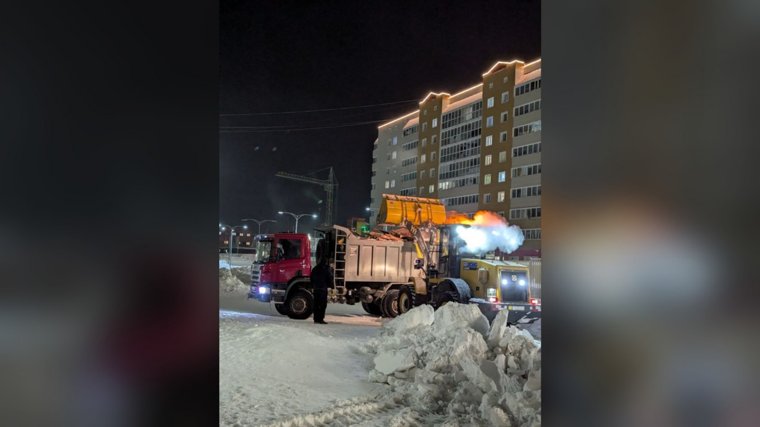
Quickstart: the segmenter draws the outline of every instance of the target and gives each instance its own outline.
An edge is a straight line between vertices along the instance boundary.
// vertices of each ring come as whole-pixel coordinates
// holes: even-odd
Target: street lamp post
[[[237,228],[249,229],[247,225],[229,226],[222,223],[219,224],[221,231],[225,231],[226,227],[230,229],[230,236],[228,252],[228,263],[230,270],[232,266],[231,255],[233,247],[233,242],[234,230]]]
[[[276,220],[259,220],[252,218],[245,218],[247,219],[242,219],[243,222],[248,221],[250,221],[255,222],[258,226],[258,231],[257,235],[262,233],[261,232],[261,224],[265,223],[270,222],[276,223]]]
[[[292,216],[295,220],[295,231],[293,232],[297,233],[298,231],[298,225],[300,218],[304,217],[305,216],[310,216],[313,218],[317,218],[317,214],[302,213],[304,214],[295,214],[290,212],[284,211],[278,211],[278,214],[282,215],[285,214]]]

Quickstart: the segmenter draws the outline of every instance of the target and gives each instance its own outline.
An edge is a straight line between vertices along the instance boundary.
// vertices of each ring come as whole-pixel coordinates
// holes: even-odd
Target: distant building
[[[509,255],[514,258],[540,257],[541,245],[541,59],[528,63],[518,60],[497,62],[483,74],[481,83],[453,94],[431,92],[422,99],[417,110],[379,125],[373,153],[371,185],[371,217],[374,222],[383,193],[441,198],[448,209],[470,214],[482,209],[497,212],[522,229],[526,238],[522,248]]]
[[[241,230],[239,229],[233,233],[233,253],[250,253],[254,246],[254,235],[249,228],[249,230]],[[225,253],[229,250],[230,236],[229,230],[224,231],[220,231],[219,238],[219,252]]]

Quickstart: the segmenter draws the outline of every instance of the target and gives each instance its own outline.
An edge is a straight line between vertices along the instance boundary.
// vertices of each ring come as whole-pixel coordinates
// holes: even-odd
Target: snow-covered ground
[[[328,304],[326,320],[329,325],[315,325],[311,319],[300,321],[279,315],[271,305],[246,299],[247,283],[245,268],[234,268],[228,273],[220,273],[220,419],[223,426],[381,426],[454,425],[470,423],[477,425],[502,425],[508,419],[515,425],[540,425],[540,344],[525,333],[509,328],[490,328],[484,318],[462,306],[451,304],[434,313],[430,307],[421,307],[392,321],[383,320],[366,314],[359,305]],[[436,396],[437,401],[429,403],[430,396]]]
[[[364,396],[379,391],[383,386],[367,381],[370,361],[358,354],[357,346],[376,334],[378,328],[351,324],[350,319],[344,323],[335,322],[335,315],[326,316],[329,325],[316,325],[311,320],[295,321],[283,316],[256,314],[222,309],[220,313],[220,410],[221,426],[247,426],[264,425],[299,415],[315,412],[330,406],[332,401]],[[250,302],[257,305],[266,305],[258,302]]]
[[[219,254],[219,268],[229,268],[230,264],[233,268],[236,267],[243,267],[250,268],[253,261],[254,256],[251,254],[234,254],[230,257],[227,256],[227,254]]]

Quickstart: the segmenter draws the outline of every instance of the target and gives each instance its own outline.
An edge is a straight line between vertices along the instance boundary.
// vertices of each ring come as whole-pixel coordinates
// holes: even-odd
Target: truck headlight
[[[502,285],[506,285],[508,284],[508,280],[506,279],[504,279],[501,281]]]
[[[518,282],[520,286],[525,286],[525,281],[524,279],[520,279]]]
[[[269,288],[267,287],[259,287],[258,290],[259,294],[265,294],[269,293]]]

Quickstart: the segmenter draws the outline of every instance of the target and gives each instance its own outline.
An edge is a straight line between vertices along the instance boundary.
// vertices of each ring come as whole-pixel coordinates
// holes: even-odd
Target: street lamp
[[[302,213],[304,214],[295,214],[290,212],[284,211],[278,211],[278,214],[282,215],[285,214],[292,216],[295,220],[295,231],[293,232],[297,233],[298,231],[298,225],[300,218],[304,217],[305,216],[310,216],[313,218],[317,218],[317,214]]]
[[[233,247],[233,242],[234,230],[237,228],[242,228],[246,230],[248,229],[248,225],[242,225],[232,226],[226,225],[222,223],[218,223],[221,231],[225,231],[228,227],[230,231],[229,247],[228,250],[228,262],[230,270],[232,265],[231,259],[231,255]]]
[[[270,222],[276,223],[278,221],[274,220],[259,220],[252,218],[245,218],[247,219],[242,219],[243,222],[247,221],[251,221],[256,223],[258,226],[258,231],[257,235],[262,233],[261,232],[261,224],[265,223]]]

